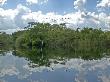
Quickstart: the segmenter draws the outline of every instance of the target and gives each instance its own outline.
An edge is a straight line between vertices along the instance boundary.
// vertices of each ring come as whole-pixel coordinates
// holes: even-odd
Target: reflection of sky
[[[109,82],[110,80],[110,58],[103,58],[100,60],[94,60],[88,61],[80,59],[74,59],[64,60],[66,61],[65,64],[59,64],[63,62],[65,61],[57,61],[60,62],[56,64],[52,62],[54,62],[54,59],[50,59],[51,63],[50,67],[40,66],[41,67],[32,68],[28,66],[28,63],[30,63],[23,58],[20,58],[16,56],[10,55],[13,53],[9,52],[4,56],[0,56],[0,82],[32,82],[74,82],[72,81],[77,82]]]

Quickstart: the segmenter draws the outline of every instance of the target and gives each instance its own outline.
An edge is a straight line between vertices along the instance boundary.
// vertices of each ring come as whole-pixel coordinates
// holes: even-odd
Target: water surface
[[[0,54],[0,82],[109,82],[110,80],[110,60],[109,56],[107,57],[102,57],[95,59],[84,59],[80,57],[65,57],[64,54],[59,56],[58,53],[54,53],[57,54],[53,56],[46,54],[45,54],[41,52],[36,52],[35,50],[31,52],[32,51],[29,51],[30,53],[24,53],[26,52],[28,52],[28,50],[24,52],[22,50],[21,54],[20,52],[10,51],[5,52],[5,51]]]

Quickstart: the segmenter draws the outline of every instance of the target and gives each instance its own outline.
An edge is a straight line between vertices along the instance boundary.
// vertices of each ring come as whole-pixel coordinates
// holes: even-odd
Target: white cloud
[[[16,15],[16,11],[10,10],[12,9],[6,10],[5,10],[1,8],[0,9],[0,29],[7,29],[11,28],[16,27],[14,23],[14,20],[13,20]]]
[[[83,12],[80,11],[72,13],[69,13],[64,15],[60,15],[53,12],[47,13],[48,14],[44,14],[40,11],[36,12],[30,12],[32,11],[28,8],[24,6],[23,7],[20,3],[20,5],[18,5],[16,9],[12,10],[13,9],[5,10],[1,8],[0,9],[0,28],[1,30],[8,29],[15,29],[20,27],[22,28],[26,26],[27,26],[28,22],[38,22],[51,23],[51,24],[55,23],[59,24],[61,23],[65,23],[70,24],[68,25],[73,27],[71,28],[75,27],[73,28],[78,27],[86,27],[84,26],[93,27],[102,27],[104,29],[108,29],[110,25],[110,15],[108,15],[105,13],[100,13],[98,14],[94,12],[85,12],[81,11]]]
[[[5,4],[7,0],[0,0],[0,5],[4,5]]]
[[[97,5],[97,7],[110,7],[110,0],[101,0]]]
[[[21,29],[25,27],[26,25],[27,27],[28,22],[38,22],[51,23],[51,24],[55,23],[59,24],[60,23],[67,23],[70,28],[83,27],[99,27],[105,29],[110,29],[110,15],[107,14],[103,12],[98,13],[92,12],[83,11],[79,8],[82,6],[78,6],[78,9],[80,9],[76,12],[68,13],[64,15],[57,14],[53,12],[51,12],[44,14],[40,11],[35,12],[31,12],[31,10],[27,7],[20,4],[14,9],[8,9],[6,10],[2,8],[0,8],[0,30],[14,29],[19,28],[17,29],[21,28]],[[86,3],[86,1],[82,1],[85,3]],[[76,4],[75,2],[74,4]],[[84,10],[84,7],[83,8]]]
[[[48,2],[48,0],[41,0],[40,4],[43,4]]]
[[[80,12],[65,14],[67,15],[59,15],[52,12],[46,14],[42,14],[42,12],[40,11],[36,12],[33,12],[26,15],[24,15],[23,14],[22,19],[25,19],[23,20],[28,22],[32,21],[39,22],[52,23],[50,24],[57,23],[57,24],[64,23],[71,23],[75,25],[76,25],[78,21],[81,22],[78,20],[82,20]]]
[[[32,4],[37,4],[38,2],[38,0],[26,0],[28,4],[29,2],[30,6]]]
[[[97,14],[94,12],[85,12],[87,13],[83,12],[79,12],[81,11],[76,12],[63,15],[59,15],[52,12],[45,14],[44,14],[40,11],[38,12],[32,12],[22,16],[22,19],[27,22],[33,21],[38,22],[43,22],[47,23],[46,22],[50,23],[54,24],[52,23],[58,23],[56,24],[62,23],[66,23],[70,24],[74,27],[82,27],[89,26],[87,27],[92,27],[96,28],[94,27],[98,27],[102,28],[101,27],[105,29],[105,28],[109,27],[110,20],[109,22],[110,16],[104,13],[101,13]]]
[[[14,21],[17,27],[24,27],[26,25],[25,21],[23,21],[21,17],[23,16],[21,15],[25,15],[31,12],[32,11],[28,8],[20,4],[19,4],[15,10],[17,13],[17,14],[14,19]]]
[[[27,0],[25,1],[29,4],[27,5],[38,4],[43,4],[48,2],[48,0]]]
[[[77,0],[75,1],[74,2],[74,8],[81,11],[86,9],[84,7],[86,3],[86,0]]]
[[[15,29],[21,26],[21,27],[25,25],[22,20],[21,17],[23,15],[32,11],[28,8],[20,4],[19,4],[16,9],[11,9],[5,10],[2,8],[0,8],[0,30],[11,29]]]

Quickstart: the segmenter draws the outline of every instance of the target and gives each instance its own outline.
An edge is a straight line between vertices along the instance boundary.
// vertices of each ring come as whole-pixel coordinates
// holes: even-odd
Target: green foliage
[[[52,25],[48,23],[34,23],[36,24],[32,27],[25,30],[16,32],[11,35],[10,35],[3,33],[0,34],[0,45],[2,46],[6,45],[7,46],[11,44],[13,44],[15,50],[18,49],[16,50],[23,48],[28,49],[23,52],[22,52],[23,50],[17,53],[21,53],[22,56],[26,56],[30,60],[32,60],[32,62],[37,63],[38,60],[39,62],[42,60],[39,60],[42,55],[40,55],[45,53],[41,53],[45,50],[46,54],[48,54],[49,57],[53,57],[57,55],[61,57],[61,58],[65,57],[69,58],[73,57],[78,58],[80,57],[84,59],[95,59],[103,57],[103,53],[109,53],[110,51],[110,31],[105,32],[100,29],[86,28],[82,28],[84,29],[77,28],[76,30],[68,28],[67,28],[65,24],[59,24],[61,25],[55,24]],[[39,65],[42,65],[48,62],[48,59],[45,61],[45,57],[48,55],[46,55],[45,54],[44,59],[45,62],[42,61],[43,62]],[[34,54],[36,55],[33,55]]]
[[[8,46],[12,44],[13,43],[12,38],[12,36],[7,34],[4,32],[5,33],[0,33],[0,46]]]
[[[110,48],[110,32],[105,32],[100,29],[86,28],[84,28],[80,30],[80,28],[79,28],[75,30],[68,28],[67,28],[65,24],[59,24],[61,25],[55,24],[52,25],[48,23],[35,23],[37,24],[33,26],[34,27],[28,29],[24,31],[20,31],[13,34],[15,43],[17,47],[35,48],[39,48],[43,47],[50,48],[54,49],[57,48],[72,49],[74,51],[78,51],[83,52],[84,50],[89,51],[94,51],[96,49],[105,50],[106,48]],[[42,44],[43,41],[43,46]]]

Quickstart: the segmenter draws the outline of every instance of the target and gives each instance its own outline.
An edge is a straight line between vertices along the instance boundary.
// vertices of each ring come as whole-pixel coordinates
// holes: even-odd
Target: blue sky
[[[21,4],[28,7],[33,11],[42,11],[43,13],[54,12],[58,13],[59,14],[64,14],[64,12],[68,13],[73,12],[75,11],[74,6],[74,4],[73,4],[75,0],[48,0],[47,3],[41,4],[37,4],[27,5],[27,4],[26,0],[7,0],[6,4],[2,6],[2,8],[7,9],[15,9],[18,4]],[[86,6],[85,4],[85,8],[89,11],[95,11],[96,10],[97,0],[88,0]]]
[[[21,29],[26,26],[28,22],[33,21],[37,22],[41,22],[56,23],[67,23],[70,28],[74,28],[78,26],[79,27],[85,27],[87,26],[95,28],[99,27],[103,29],[108,29],[109,31],[110,25],[110,0],[1,0],[0,3],[0,30],[6,30],[13,29],[13,30],[17,29]]]

